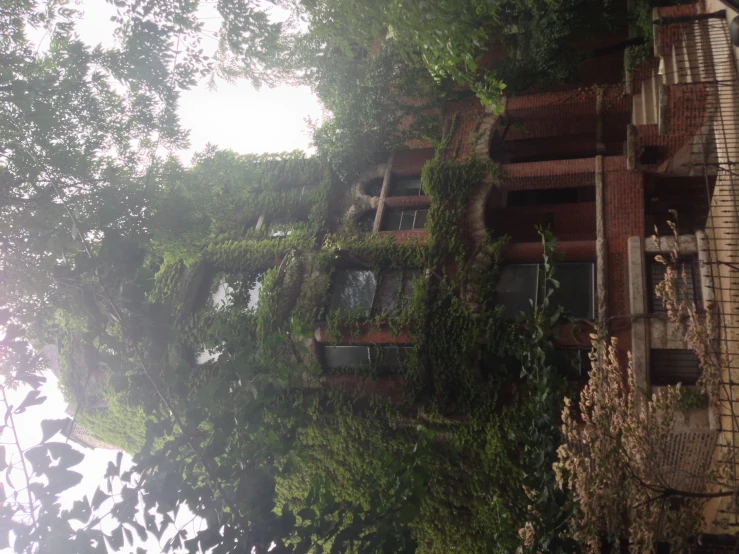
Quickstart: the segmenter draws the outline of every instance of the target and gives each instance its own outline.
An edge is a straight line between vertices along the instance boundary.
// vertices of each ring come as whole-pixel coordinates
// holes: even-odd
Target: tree
[[[585,0],[560,0],[543,4],[520,1],[478,0],[425,2],[421,1],[401,2],[383,1],[370,3],[353,0],[308,0],[295,3],[295,9],[309,21],[309,35],[333,44],[346,52],[359,46],[370,50],[377,42],[390,41],[408,63],[426,69],[434,79],[440,82],[450,79],[457,85],[472,90],[484,105],[500,111],[505,85],[513,85],[517,90],[545,82],[560,82],[572,79],[579,59],[572,47],[572,40],[609,29],[619,22],[617,11],[611,2],[592,2]],[[499,59],[494,66],[484,58],[491,47],[502,46],[507,56],[501,64]]]
[[[627,539],[633,552],[653,552],[657,541],[665,537],[680,550],[686,548],[687,541],[700,535],[703,527],[703,508],[708,501],[720,498],[737,498],[739,489],[730,472],[738,464],[732,449],[723,449],[719,469],[693,470],[672,467],[669,462],[675,439],[672,433],[683,405],[680,384],[646,398],[636,381],[630,357],[625,367],[618,354],[615,339],[608,341],[594,333],[592,341],[590,380],[583,390],[577,408],[568,400],[562,415],[564,441],[559,450],[559,459],[555,467],[560,484],[572,490],[576,508],[572,523],[576,538],[592,552],[599,552],[603,533],[610,540]],[[698,382],[701,391],[708,396],[710,409],[719,410],[724,393],[721,375],[727,362],[716,349],[711,330],[711,314],[700,313],[695,305],[686,301],[685,276],[676,269],[679,253],[676,247],[660,260],[665,264],[665,279],[656,289],[667,310],[667,314],[700,360],[702,375]],[[675,233],[675,244],[679,245],[676,227],[670,222]]]

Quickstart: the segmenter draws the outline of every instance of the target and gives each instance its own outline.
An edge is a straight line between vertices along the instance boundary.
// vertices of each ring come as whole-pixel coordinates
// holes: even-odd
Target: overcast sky
[[[243,80],[233,84],[218,82],[216,90],[210,90],[205,82],[181,95],[180,114],[183,127],[190,130],[191,153],[201,150],[208,142],[242,153],[263,153],[288,151],[298,149],[307,150],[310,142],[306,120],[307,116],[317,121],[321,116],[321,106],[308,87],[280,87],[255,90],[248,81]],[[80,5],[86,16],[77,24],[81,37],[90,44],[112,45],[114,25],[109,18],[115,14],[115,8],[103,0],[87,0]],[[214,3],[203,3],[200,16],[205,24],[204,48],[216,48],[217,42],[211,36],[220,26]],[[188,156],[183,156],[183,162],[189,162]]]

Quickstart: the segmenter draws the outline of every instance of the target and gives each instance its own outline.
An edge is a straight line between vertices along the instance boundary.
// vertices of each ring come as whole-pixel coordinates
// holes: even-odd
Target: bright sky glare
[[[308,87],[294,87],[284,86],[255,90],[247,80],[241,80],[233,84],[222,82],[216,83],[216,90],[210,90],[206,82],[182,94],[180,102],[180,116],[183,127],[190,130],[191,154],[201,150],[209,143],[241,153],[264,153],[289,151],[297,149],[309,151],[310,138],[306,118],[320,121],[322,113],[321,105]],[[91,44],[112,45],[114,25],[109,18],[115,14],[114,6],[101,0],[86,0],[81,7],[85,14],[77,27],[82,39]],[[213,4],[204,3],[201,12],[206,28],[203,47],[216,49],[217,44],[212,35],[219,27],[218,15]],[[182,162],[189,162],[189,156],[185,155]]]

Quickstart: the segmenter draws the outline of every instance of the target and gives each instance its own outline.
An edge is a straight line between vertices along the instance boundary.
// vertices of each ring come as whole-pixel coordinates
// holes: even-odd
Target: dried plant
[[[680,385],[664,388],[650,397],[641,391],[635,375],[630,353],[626,365],[620,360],[615,338],[608,339],[596,333],[591,335],[592,343],[590,380],[581,393],[578,407],[567,401],[562,416],[563,443],[558,452],[559,460],[554,467],[560,486],[569,488],[577,506],[572,522],[573,534],[588,552],[601,552],[601,540],[627,539],[632,552],[646,553],[654,551],[656,541],[668,541],[680,551],[686,551],[686,541],[699,536],[705,525],[703,510],[708,501],[729,498],[735,510],[722,510],[721,520],[709,523],[727,526],[736,521],[737,482],[732,476],[737,464],[731,448],[717,448],[724,462],[700,469],[688,469],[674,463],[675,427],[680,418]],[[679,243],[676,227],[671,225],[675,235],[674,248],[657,260],[665,264],[665,277],[656,289],[666,308],[668,317],[700,360],[702,375],[697,385],[708,396],[710,409],[719,411],[730,397],[722,378],[725,363],[715,339],[715,315],[711,309],[700,310],[687,299],[685,269],[678,269]],[[737,429],[735,414],[731,411],[733,429]]]

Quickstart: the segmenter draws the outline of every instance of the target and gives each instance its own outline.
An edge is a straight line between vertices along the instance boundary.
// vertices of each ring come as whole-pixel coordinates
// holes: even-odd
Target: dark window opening
[[[421,229],[425,227],[427,217],[428,213],[428,209],[411,209],[404,208],[400,209],[386,209],[382,222],[381,231],[391,231]]]
[[[568,381],[587,382],[591,368],[591,361],[589,357],[591,350],[590,348],[555,348],[555,355],[554,364]]]
[[[365,186],[365,194],[372,196],[380,196],[382,188],[383,182],[383,178],[375,178],[368,182]]]
[[[388,345],[340,345],[338,346],[324,346],[322,350],[322,364],[328,373],[337,375],[344,374],[367,374],[372,373],[376,378],[396,375],[400,372],[407,357],[412,348],[408,346]]]
[[[398,177],[393,179],[390,191],[390,196],[396,197],[409,196],[415,196],[424,195],[420,177],[402,178]]]
[[[699,267],[697,259],[691,257],[679,258],[675,268],[678,273],[677,283],[678,291],[678,300],[687,302],[692,305],[698,306],[701,297],[698,285],[700,281]],[[665,272],[665,265],[655,260],[653,256],[648,261],[648,266],[649,308],[651,313],[661,313],[666,311],[661,298],[657,295],[656,286],[664,280]]]
[[[678,213],[677,224],[679,234],[688,234],[705,228],[711,203],[716,177],[710,175],[707,180],[703,177],[665,177],[651,176],[645,180],[645,227],[650,234],[654,231],[655,225],[660,234],[671,236],[673,232],[667,222],[674,221],[673,211]]]
[[[699,361],[695,353],[690,350],[672,349],[652,349],[650,363],[650,380],[651,384],[656,386],[677,385],[679,382],[686,386],[690,386],[695,385],[702,372]]]
[[[515,163],[538,162],[589,158],[601,154],[614,155],[622,153],[613,151],[605,152],[598,152],[596,141],[595,132],[589,133],[510,140],[495,141],[491,142],[490,155],[491,159],[503,163]]]
[[[591,202],[595,202],[595,187],[573,187],[571,188],[524,190],[509,191],[507,194],[507,203],[508,207],[551,205],[576,203]]]
[[[363,213],[357,218],[357,226],[359,231],[363,233],[371,233],[373,229],[376,216],[376,210],[371,210]]]
[[[394,197],[415,196],[423,195],[421,180],[420,176],[392,176],[388,193],[388,196]],[[368,182],[364,187],[365,194],[372,196],[380,196],[382,189],[384,179],[378,177]]]
[[[539,264],[512,264],[503,267],[496,288],[498,302],[503,306],[507,316],[514,320],[521,312],[527,313],[544,298],[544,285]],[[559,287],[555,291],[550,300],[556,305],[561,305],[571,317],[593,320],[595,315],[594,296],[594,263],[563,263],[556,266],[554,277],[559,283]]]

